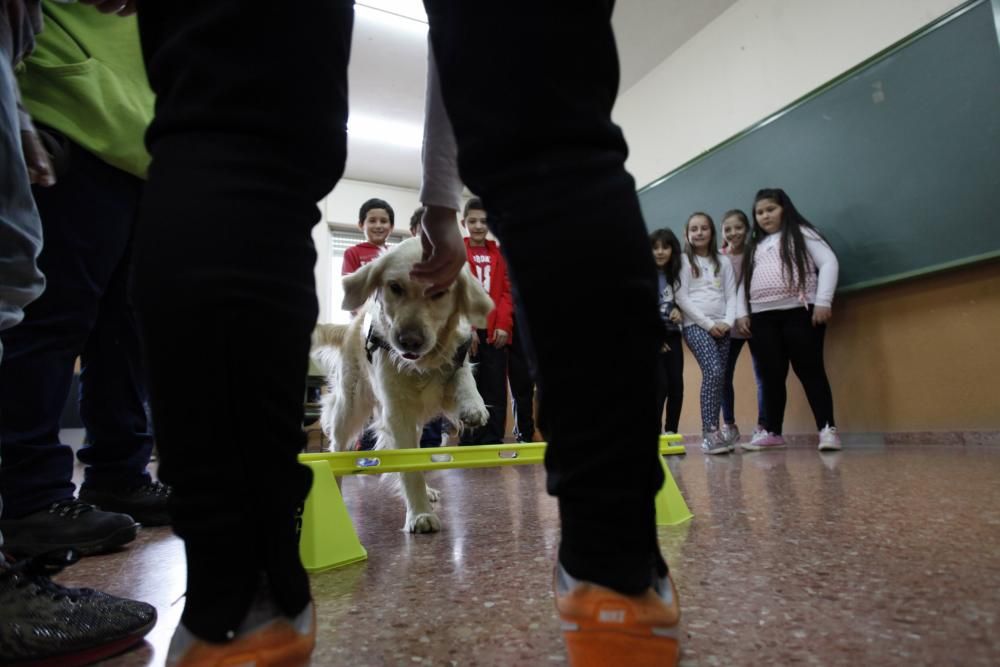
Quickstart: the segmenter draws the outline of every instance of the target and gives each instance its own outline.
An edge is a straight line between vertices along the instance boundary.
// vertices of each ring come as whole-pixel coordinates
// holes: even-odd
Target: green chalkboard
[[[638,192],[648,228],[670,227],[679,234],[689,214],[702,209],[718,220],[727,209],[740,208],[750,214],[754,193],[762,187],[784,187],[801,212],[822,231],[837,253],[841,263],[840,290],[845,291],[881,284],[933,271],[1000,256],[1000,46],[994,9],[1000,8],[1000,0],[978,0],[966,4],[771,117],[695,159]]]

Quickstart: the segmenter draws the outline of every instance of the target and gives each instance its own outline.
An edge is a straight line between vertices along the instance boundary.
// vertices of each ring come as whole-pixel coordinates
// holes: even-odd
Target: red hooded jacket
[[[506,263],[496,243],[487,239],[484,246],[471,246],[469,238],[464,238],[468,259],[474,276],[479,279],[496,306],[489,314],[487,319],[488,343],[493,341],[495,329],[502,329],[513,337],[513,303]]]

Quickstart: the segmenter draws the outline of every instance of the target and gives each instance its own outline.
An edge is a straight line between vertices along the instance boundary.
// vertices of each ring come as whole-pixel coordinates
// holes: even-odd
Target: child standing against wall
[[[682,255],[679,242],[672,230],[664,228],[653,231],[650,239],[659,282],[659,302],[660,314],[666,330],[666,339],[658,358],[660,375],[657,400],[658,414],[663,415],[664,403],[666,408],[663,430],[669,434],[677,433],[683,401],[683,366],[684,356],[681,342],[683,315],[677,307],[675,294],[680,285],[681,259]]]
[[[470,234],[465,240],[467,255],[474,276],[479,279],[494,302],[496,308],[487,316],[487,328],[473,332],[470,359],[476,365],[475,373],[477,388],[489,412],[489,420],[485,426],[465,431],[459,440],[462,445],[497,444],[502,443],[506,430],[507,390],[506,374],[507,364],[507,347],[511,339],[513,320],[513,309],[510,285],[505,261],[496,242],[488,239],[487,213],[480,199],[473,196],[465,205],[461,224]]]
[[[752,450],[770,449],[785,446],[782,433],[786,396],[786,382],[789,363],[801,381],[817,425],[820,451],[839,450],[841,445],[834,421],[832,395],[823,360],[823,349],[826,326],[832,315],[831,307],[839,270],[836,255],[815,227],[800,214],[782,189],[763,189],[757,193],[754,203],[755,225],[745,253],[743,277],[737,301],[738,328],[746,335],[752,335],[750,345],[757,360],[764,390],[766,431],[755,436],[745,448]]]
[[[702,449],[709,454],[724,454],[730,452],[730,444],[723,440],[719,431],[719,419],[724,379],[730,341],[729,332],[734,322],[736,310],[736,286],[731,264],[718,254],[714,222],[707,213],[697,212],[690,216],[685,226],[686,241],[680,274],[680,285],[676,295],[677,303],[684,315],[683,334],[701,369],[703,377],[700,398],[703,436]]]
[[[730,333],[730,347],[723,387],[722,411],[723,415],[722,436],[730,446],[732,452],[741,437],[735,418],[735,403],[733,382],[736,365],[741,351],[748,338],[734,328]],[[722,253],[730,260],[737,286],[741,283],[743,255],[750,228],[749,220],[743,210],[733,209],[724,214],[722,229],[724,243]],[[752,365],[757,389],[758,416],[753,435],[764,429],[765,420],[764,415],[763,393],[758,372],[756,359],[751,356]]]

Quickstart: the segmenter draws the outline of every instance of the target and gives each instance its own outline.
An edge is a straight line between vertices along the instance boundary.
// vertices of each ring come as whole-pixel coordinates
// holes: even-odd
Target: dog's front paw
[[[489,412],[483,403],[464,406],[459,416],[463,424],[467,427],[475,428],[486,425],[489,419]]]
[[[404,528],[407,532],[414,533],[428,533],[440,531],[442,526],[441,520],[433,513],[409,513],[408,511]]]
[[[430,502],[435,503],[439,501],[441,497],[441,491],[432,487],[428,486],[426,488],[428,498]]]

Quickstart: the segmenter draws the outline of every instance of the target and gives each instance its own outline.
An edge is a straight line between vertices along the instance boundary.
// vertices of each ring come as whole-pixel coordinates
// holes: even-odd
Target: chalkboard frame
[[[906,48],[912,44],[986,2],[990,3],[997,35],[997,43],[1000,48],[1000,0],[968,0],[937,19],[901,39],[811,91],[798,98],[781,109],[708,149],[639,189],[637,193],[640,197],[645,193],[661,185],[673,177],[694,167],[757,131],[771,124],[881,61]],[[992,260],[1000,259],[1000,248],[943,262],[923,266],[913,270],[899,272],[853,283],[837,289],[840,294],[849,293]]]

